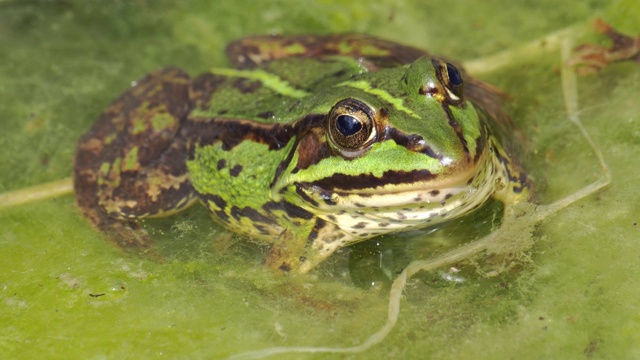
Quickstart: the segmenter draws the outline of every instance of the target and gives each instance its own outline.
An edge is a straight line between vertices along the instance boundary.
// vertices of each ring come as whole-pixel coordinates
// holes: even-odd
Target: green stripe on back
[[[279,94],[298,99],[303,98],[309,95],[309,93],[291,86],[289,83],[276,75],[260,70],[243,70],[223,68],[217,69],[211,69],[211,73],[225,76],[238,77],[259,81],[267,88]]]

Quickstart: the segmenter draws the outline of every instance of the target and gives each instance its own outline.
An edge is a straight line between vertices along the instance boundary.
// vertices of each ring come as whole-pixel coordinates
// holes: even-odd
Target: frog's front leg
[[[74,188],[78,205],[91,222],[101,230],[107,232],[112,240],[122,247],[130,246],[149,247],[149,239],[136,221],[145,217],[158,216],[184,208],[191,203],[194,198],[192,187],[187,174],[185,162],[185,143],[179,139],[181,125],[190,109],[189,102],[189,77],[179,69],[167,68],[148,75],[111,104],[101,115],[96,123],[79,141],[74,162]]]
[[[346,246],[345,239],[345,234],[335,225],[315,217],[302,224],[286,226],[278,238],[272,245],[270,250],[265,260],[265,264],[272,269],[295,273],[305,273],[324,261],[341,248]]]

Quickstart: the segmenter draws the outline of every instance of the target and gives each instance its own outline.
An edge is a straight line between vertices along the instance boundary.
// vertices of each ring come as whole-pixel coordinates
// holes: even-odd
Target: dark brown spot
[[[242,165],[238,164],[239,165],[236,165],[228,171],[232,177],[238,177],[241,172],[243,168]]]
[[[435,197],[439,195],[440,191],[438,190],[433,190],[428,193],[433,197]]]
[[[381,227],[386,227],[390,225],[390,223],[379,223],[378,226]]]
[[[306,220],[311,220],[314,216],[313,214],[299,206],[293,204],[286,201],[275,202],[271,201],[266,203],[263,207],[266,211],[271,212],[279,210],[283,210],[291,218],[298,218]]]
[[[274,115],[275,114],[271,111],[266,111],[268,112],[264,112],[257,114],[257,117],[265,119],[269,119],[273,117]]]
[[[524,189],[528,187],[528,180],[527,175],[523,172],[522,171],[519,175],[517,182],[521,185],[513,188],[514,193],[521,193]]]
[[[314,207],[318,207],[319,203],[307,195],[300,186],[299,187],[297,183],[295,185],[295,190],[298,195],[305,201]],[[287,188],[282,188],[285,189]]]
[[[276,223],[275,221],[268,217],[262,214],[255,209],[247,206],[247,207],[243,208],[242,211],[242,216],[244,216],[250,219],[255,223],[262,223],[266,224],[275,225]]]
[[[224,159],[220,159],[219,161],[218,159],[217,166],[217,170],[219,170],[223,169],[226,165],[226,160]]]
[[[317,218],[315,224],[313,228],[309,234],[307,240],[310,243],[314,242],[317,238],[319,233],[327,224],[323,219]]]
[[[357,229],[362,229],[366,227],[368,223],[366,222],[360,222],[352,226],[352,228]]]
[[[241,93],[246,94],[252,93],[256,91],[262,87],[262,83],[258,81],[251,80],[243,78],[236,78],[238,79],[234,80],[232,86],[239,90]]]
[[[229,221],[229,217],[227,213],[223,210],[215,210],[217,211],[213,211],[213,214],[219,219],[224,222],[228,223]]]
[[[225,209],[227,205],[226,201],[219,196],[214,194],[200,194],[200,198],[206,203],[209,201],[213,202],[217,207],[221,209]]]
[[[241,209],[236,206],[232,206],[230,210],[231,215],[234,219],[239,220],[242,215]]]
[[[211,213],[221,220],[225,222],[229,222],[229,217],[225,210],[227,205],[226,201],[217,195],[211,194],[199,194],[200,199],[207,205],[209,200],[214,203],[220,210],[215,210],[208,207]]]

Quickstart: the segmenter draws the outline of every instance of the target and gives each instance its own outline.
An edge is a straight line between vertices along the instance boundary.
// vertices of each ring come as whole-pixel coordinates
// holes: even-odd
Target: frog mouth
[[[297,192],[310,203],[323,203],[328,206],[342,208],[363,208],[390,207],[424,205],[433,203],[434,206],[439,205],[444,201],[463,192],[468,189],[476,174],[477,169],[471,168],[466,171],[459,171],[452,174],[436,175],[427,170],[397,171],[391,170],[384,172],[379,178],[369,174],[353,175],[335,174],[329,177],[313,182],[296,183]]]
[[[410,186],[417,183],[430,182],[436,179],[439,176],[425,169],[407,171],[395,170],[387,170],[380,176],[376,176],[370,173],[369,174],[349,175],[338,173],[328,177],[312,182],[312,185],[319,187],[328,191],[333,191],[355,193],[361,192],[362,193],[370,192],[379,193],[375,189],[380,189],[385,187],[394,185],[399,186]]]

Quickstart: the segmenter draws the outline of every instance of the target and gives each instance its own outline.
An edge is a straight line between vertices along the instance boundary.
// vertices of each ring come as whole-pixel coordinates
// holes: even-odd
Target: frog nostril
[[[422,84],[418,90],[418,94],[427,96],[425,95],[433,96],[437,94],[441,91],[433,82],[429,81],[428,83]]]

